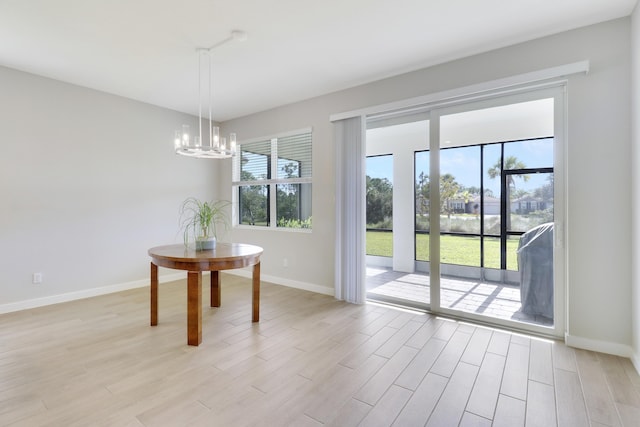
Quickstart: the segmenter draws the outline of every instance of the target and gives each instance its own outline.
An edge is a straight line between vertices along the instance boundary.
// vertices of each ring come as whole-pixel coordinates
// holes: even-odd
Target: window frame
[[[277,208],[277,186],[291,184],[308,184],[312,189],[313,173],[313,164],[311,169],[311,176],[302,177],[302,169],[299,165],[297,176],[290,178],[278,178],[278,140],[283,138],[308,134],[311,141],[310,161],[313,163],[313,129],[309,127],[265,137],[259,137],[239,142],[237,150],[238,155],[233,158],[232,169],[232,194],[233,202],[232,223],[234,228],[245,229],[273,230],[293,232],[312,232],[312,226],[308,228],[278,227]],[[254,185],[267,186],[267,226],[243,224],[240,221],[240,188]],[[270,141],[270,154],[267,155],[268,159],[268,178],[246,181],[240,180],[241,169],[242,145]],[[300,162],[301,161],[284,158],[284,160]],[[313,213],[313,200],[309,211]],[[298,209],[302,209],[299,205]]]

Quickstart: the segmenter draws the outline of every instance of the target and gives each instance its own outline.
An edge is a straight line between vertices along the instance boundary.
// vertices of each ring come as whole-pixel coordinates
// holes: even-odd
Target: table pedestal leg
[[[211,271],[211,296],[210,307],[220,307],[221,303],[221,298],[220,279],[218,271]]]
[[[150,322],[151,326],[156,326],[158,323],[158,266],[152,263],[151,262],[150,267]]]
[[[202,273],[199,271],[196,272],[188,271],[187,296],[188,302],[187,313],[188,345],[198,346],[202,341],[202,291],[201,287],[202,279]]]
[[[260,293],[260,261],[253,266],[252,283],[253,292],[252,305],[252,322],[259,322],[259,315]]]

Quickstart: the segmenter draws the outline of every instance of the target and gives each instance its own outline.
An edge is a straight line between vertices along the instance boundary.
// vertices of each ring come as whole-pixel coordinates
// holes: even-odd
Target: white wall
[[[587,59],[592,64],[588,76],[574,76],[569,79],[567,224],[568,242],[568,336],[572,344],[622,354],[631,352],[631,213],[630,79],[630,18],[625,18],[532,41],[440,65],[230,121],[223,124],[226,132],[235,130],[241,140],[312,126],[314,140],[313,233],[307,234],[254,230],[234,230],[232,239],[258,244],[265,248],[262,270],[266,275],[333,293],[334,269],[334,156],[333,131],[329,115],[460,87]],[[227,170],[220,169],[218,193],[223,197],[231,199],[231,172],[227,164]],[[289,268],[283,268],[282,258],[289,258]]]
[[[640,3],[635,8],[632,17],[632,40],[631,44],[632,66],[632,116],[631,120],[632,136],[632,142],[633,200],[632,216],[633,220],[633,241],[632,260],[633,274],[632,307],[633,341],[633,359],[636,368],[640,373],[640,169],[640,51]]]
[[[148,284],[149,257],[146,252],[149,247],[181,240],[178,228],[178,209],[181,201],[188,196],[213,197],[212,183],[215,172],[211,164],[204,160],[183,158],[175,155],[172,148],[173,131],[183,123],[195,122],[193,117],[107,94],[6,68],[0,67],[0,258],[0,312],[12,310],[96,293],[96,288],[109,287],[114,288]],[[34,271],[43,273],[43,284],[31,284]]]

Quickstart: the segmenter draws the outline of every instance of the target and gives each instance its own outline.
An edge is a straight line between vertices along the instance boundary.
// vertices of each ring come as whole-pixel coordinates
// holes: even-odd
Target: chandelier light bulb
[[[176,151],[181,148],[182,142],[182,135],[181,131],[177,131],[179,130],[175,131],[174,144],[174,148]]]
[[[219,126],[218,128],[217,126],[213,128],[213,148],[218,149],[219,147],[219,138],[220,140],[219,131]]]
[[[189,135],[190,131],[190,129],[189,125],[182,125],[182,146],[184,147],[188,147],[189,145],[190,139]]]
[[[232,156],[236,155],[237,145],[236,138],[236,134],[234,133],[230,133],[230,151]]]

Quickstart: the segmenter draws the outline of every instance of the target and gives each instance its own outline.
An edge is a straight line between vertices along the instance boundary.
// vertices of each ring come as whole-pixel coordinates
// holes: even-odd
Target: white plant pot
[[[202,237],[200,237],[196,239],[196,251],[212,250],[215,249],[216,245],[216,238],[214,237],[210,237],[206,238]]]

